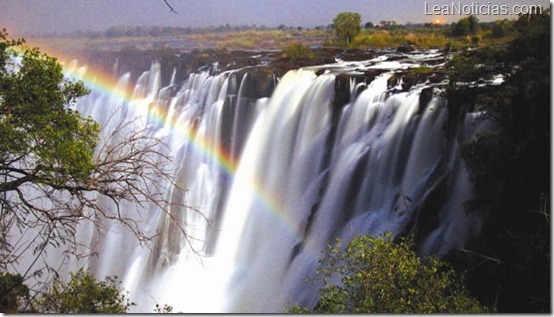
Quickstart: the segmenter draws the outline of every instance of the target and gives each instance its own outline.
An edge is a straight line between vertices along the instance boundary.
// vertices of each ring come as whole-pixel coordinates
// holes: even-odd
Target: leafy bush
[[[514,32],[513,21],[506,19],[502,19],[504,20],[500,20],[494,21],[494,24],[492,28],[492,32],[491,36],[495,38],[501,38],[509,35]]]
[[[415,45],[419,47],[428,48],[435,48],[444,47],[446,43],[446,36],[442,34],[420,34],[410,33],[405,36],[405,42]]]
[[[551,58],[550,54],[551,20],[549,12],[539,15],[523,15],[513,24],[514,38],[507,48],[503,57],[505,82],[494,91],[478,96],[474,105],[498,125],[496,129],[483,132],[462,147],[462,155],[475,189],[475,199],[470,202],[474,209],[484,208],[488,211],[479,237],[467,247],[472,253],[459,254],[452,261],[464,269],[474,268],[467,273],[468,287],[483,300],[496,303],[499,312],[523,313],[536,312],[551,313],[551,213],[550,209],[551,181]],[[485,54],[470,62],[476,65],[487,63],[483,59],[494,55]],[[448,101],[463,102],[458,97],[466,93],[462,92]]]
[[[351,46],[355,47],[370,48],[386,48],[395,47],[400,45],[405,42],[404,36],[396,34],[392,34],[388,31],[379,31],[377,32],[371,32],[360,34],[354,38]]]
[[[310,47],[299,42],[297,42],[290,45],[288,45],[282,48],[282,52],[283,57],[296,58],[310,58],[308,59],[314,58],[315,55]]]
[[[333,20],[333,26],[335,30],[336,35],[340,42],[348,46],[354,38],[360,33],[361,29],[361,14],[354,12],[342,12],[337,15]]]
[[[328,259],[322,262],[317,272],[323,279],[324,286],[320,290],[320,299],[313,310],[306,307],[293,306],[289,311],[293,313],[467,313],[483,313],[491,310],[481,304],[466,291],[453,270],[445,263],[433,258],[420,259],[413,250],[413,241],[402,238],[398,243],[394,243],[390,232],[380,237],[360,236],[354,239],[348,244],[344,253],[340,252],[340,242],[334,247],[329,247],[330,251]],[[340,284],[332,283],[340,277]]]
[[[461,53],[452,57],[452,58],[446,65],[451,86],[455,86],[460,83],[466,83],[478,81],[480,79],[490,79],[491,75],[486,69],[485,65],[479,63],[479,59],[473,55]]]
[[[0,274],[0,312],[5,313],[16,313],[22,303],[22,300],[28,300],[29,296],[29,289],[23,282],[23,277],[19,274],[14,274],[5,272]]]
[[[130,307],[136,305],[128,299],[128,294],[123,292],[120,288],[121,283],[117,277],[107,277],[105,281],[101,281],[96,279],[88,272],[81,270],[74,274],[70,272],[70,280],[66,283],[61,280],[56,280],[49,289],[42,294],[35,304],[35,309],[40,312],[45,313],[103,313],[107,314],[116,313],[125,313]]]

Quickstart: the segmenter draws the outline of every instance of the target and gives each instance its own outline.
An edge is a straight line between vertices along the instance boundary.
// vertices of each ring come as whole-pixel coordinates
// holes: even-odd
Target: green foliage
[[[351,46],[355,47],[364,48],[380,48],[395,47],[405,43],[404,36],[396,34],[391,33],[390,31],[379,31],[377,32],[372,32],[362,33],[356,36],[352,41]]]
[[[79,256],[77,249],[83,246],[75,243],[76,229],[83,220],[90,220],[96,224],[98,219],[118,221],[143,242],[152,238],[137,227],[131,218],[122,217],[119,210],[113,211],[105,204],[97,204],[90,192],[111,200],[119,208],[119,202],[123,200],[143,206],[153,203],[160,206],[169,206],[162,193],[144,189],[146,183],[172,177],[166,173],[169,156],[159,150],[163,144],[162,140],[149,136],[149,128],[128,130],[134,121],[123,121],[108,136],[112,141],[95,153],[99,130],[99,125],[89,118],[83,118],[73,107],[78,98],[88,93],[82,82],[73,82],[65,77],[61,66],[56,59],[41,53],[38,49],[25,47],[22,40],[9,40],[5,29],[0,32],[0,145],[0,271],[12,266],[22,258],[32,259],[23,276],[0,275],[0,289],[4,308],[11,310],[20,305],[19,300],[30,291],[23,283],[28,273],[38,276],[45,272],[56,273],[61,264],[57,263],[55,269],[45,256],[49,248],[63,248],[64,256]],[[72,312],[87,313],[92,312],[115,313],[124,312],[132,305],[125,294],[121,294],[116,277],[98,281],[89,274],[81,271],[72,275],[68,284],[57,279],[45,293],[40,288],[32,291],[42,293],[35,306],[36,311],[63,313]],[[171,221],[183,230],[183,222]],[[169,50],[161,50],[159,54],[170,54]],[[38,263],[42,266],[38,269],[32,267]],[[98,225],[99,234],[105,229]],[[162,207],[160,212],[168,212]],[[25,235],[25,239],[16,237]]]
[[[162,307],[160,304],[156,304],[154,309],[154,313],[158,313],[163,314],[173,313],[173,306],[171,306],[167,304],[164,304]]]
[[[453,23],[452,28],[452,34],[459,37],[462,36],[470,35],[474,35],[479,31],[480,27],[478,19],[473,15],[469,16],[470,17],[460,19],[457,23]]]
[[[418,34],[410,33],[405,36],[405,40],[410,44],[415,45],[422,48],[441,48],[445,46],[446,42],[446,36],[442,34],[433,34],[435,33],[427,34]]]
[[[305,58],[310,59],[315,57],[315,55],[310,47],[299,42],[297,42],[286,46],[282,48],[282,55],[283,57],[294,58]]]
[[[23,277],[19,274],[14,274],[6,272],[0,274],[0,312],[5,313],[16,313],[22,303],[22,300],[29,300],[29,289],[23,282]]]
[[[363,49],[372,48],[394,48],[405,44],[414,45],[421,49],[447,47],[447,51],[458,50],[462,48],[478,45],[482,47],[490,45],[502,45],[507,43],[513,35],[511,31],[511,22],[503,23],[501,29],[496,31],[493,36],[493,22],[488,23],[480,23],[475,16],[470,16],[450,25],[424,24],[416,24],[398,25],[391,21],[381,21],[381,26],[378,28],[373,27],[368,23],[353,37],[340,36],[337,32],[337,39],[333,40],[326,40],[324,45],[337,46],[346,46],[350,48],[359,48]]]
[[[514,31],[513,26],[513,22],[510,20],[504,19],[502,20],[498,20],[494,21],[494,24],[492,28],[492,32],[491,36],[495,38],[501,38],[509,35]]]
[[[455,23],[452,31],[454,36],[464,36],[469,34],[470,32],[470,24],[467,18],[462,18],[464,19],[460,19],[457,23]]]
[[[475,209],[486,208],[488,215],[484,220],[482,234],[469,246],[471,253],[453,255],[453,262],[460,264],[462,270],[473,267],[467,274],[468,284],[473,293],[486,302],[496,302],[499,312],[550,312],[550,239],[550,182],[551,108],[550,12],[539,15],[523,15],[513,24],[517,35],[503,54],[505,83],[494,91],[479,95],[475,100],[475,108],[485,114],[496,123],[498,128],[479,134],[476,139],[463,145],[462,156],[475,186],[476,198],[467,205]],[[484,62],[484,55],[476,55],[470,63],[474,66]]]
[[[335,30],[335,33],[339,40],[339,42],[345,45],[349,45],[356,36],[360,33],[361,29],[361,14],[354,12],[342,12],[337,15],[333,20],[333,26]]]
[[[527,180],[525,187],[536,192],[535,199],[548,189],[548,178],[544,173],[549,167],[549,149],[550,129],[549,125],[550,111],[550,59],[549,54],[550,48],[548,44],[550,35],[549,28],[550,19],[549,15],[522,16],[516,24],[519,35],[509,46],[504,57],[507,64],[505,76],[507,77],[505,84],[493,94],[483,95],[476,102],[480,110],[486,111],[489,117],[498,123],[499,129],[482,136],[465,147],[464,156],[478,188],[483,189],[477,193],[488,197],[491,193],[498,193],[499,185],[511,183],[502,187],[504,191],[517,184],[515,180]],[[484,158],[490,155],[483,153],[484,148],[493,146],[502,150],[494,160]],[[482,58],[468,62],[473,66],[482,63]],[[481,147],[480,142],[488,143]],[[531,164],[533,168],[527,167]]]
[[[60,280],[56,280],[50,288],[42,294],[35,304],[35,309],[40,312],[45,313],[78,313],[82,314],[91,313],[103,313],[107,314],[128,312],[129,307],[136,305],[129,301],[127,294],[120,289],[121,282],[115,277],[107,277],[105,281],[96,280],[90,273],[80,270],[76,274],[70,273],[70,280],[66,283]]]
[[[120,288],[121,283],[116,276],[108,277],[104,280],[97,280],[89,273],[81,270],[74,274],[70,273],[70,281],[66,283],[58,279],[49,287],[41,291],[35,300],[31,301],[30,291],[20,274],[14,274],[6,272],[0,274],[0,313],[76,313],[80,314],[95,313],[111,314],[116,313],[127,313],[130,307],[137,305],[129,300],[128,293]],[[174,313],[172,306],[167,304],[162,305],[156,304],[153,312],[163,314]],[[30,308],[25,308],[25,305],[30,305]]]
[[[0,31],[0,56],[4,56],[0,71],[0,136],[0,171],[4,172],[16,167],[31,171],[37,182],[61,185],[71,181],[83,181],[88,177],[93,166],[92,159],[93,151],[97,141],[98,125],[90,119],[84,119],[75,111],[66,107],[88,92],[81,82],[72,82],[64,78],[61,65],[53,58],[41,53],[38,49],[28,49],[7,40],[6,31]],[[11,190],[10,181],[0,184],[1,191]],[[8,58],[20,57],[20,65],[13,65]],[[16,50],[23,51],[19,54]]]
[[[469,25],[469,34],[476,34],[477,32],[480,28],[478,19],[473,15],[471,15],[467,18]]]
[[[322,277],[324,285],[320,290],[320,299],[313,310],[303,307],[294,306],[289,311],[295,313],[469,313],[480,313],[489,312],[488,308],[483,306],[465,290],[452,269],[446,264],[434,258],[426,258],[423,262],[413,250],[413,241],[403,238],[395,244],[391,234],[388,233],[381,237],[360,236],[352,240],[347,246],[344,253],[340,253],[340,243],[330,249],[329,257],[316,272]],[[336,278],[340,278],[340,284],[332,283]]]
[[[418,67],[410,68],[411,71],[418,75],[431,75],[433,72],[433,68],[426,66],[420,66]]]
[[[491,74],[486,69],[485,65],[478,63],[478,58],[471,54],[460,53],[453,56],[451,60],[447,63],[446,67],[450,81],[450,85],[454,86],[460,83],[466,83],[475,82],[481,79],[489,79]]]

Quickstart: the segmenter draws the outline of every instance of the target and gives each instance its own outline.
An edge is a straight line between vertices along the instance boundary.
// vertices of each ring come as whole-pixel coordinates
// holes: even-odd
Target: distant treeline
[[[38,34],[35,36],[42,37],[85,37],[94,39],[106,37],[110,38],[125,37],[135,37],[176,36],[215,33],[236,32],[254,30],[262,31],[281,30],[295,30],[299,31],[306,30],[318,30],[331,29],[332,25],[326,26],[319,26],[312,28],[307,28],[299,26],[290,26],[280,25],[276,27],[272,27],[264,25],[243,25],[233,26],[228,24],[217,26],[187,27],[157,26],[112,26],[103,31],[80,31],[70,32],[63,34],[52,34],[48,33],[42,34]]]
[[[92,39],[103,38],[138,37],[176,37],[186,35],[215,33],[238,32],[251,30],[264,31],[280,30],[285,31],[296,31],[313,30],[333,32],[334,28],[333,24],[310,27],[280,25],[276,26],[256,25],[257,24],[231,26],[230,24],[215,26],[189,27],[161,26],[112,26],[102,31],[78,31],[61,34],[53,34],[49,33],[37,34],[34,36],[41,37],[83,37]],[[431,29],[439,29],[453,35],[460,35],[464,32],[465,26],[464,22],[458,27],[459,21],[448,24],[424,23],[412,23],[400,24],[395,21],[382,21],[378,23],[367,22],[362,25],[364,29],[376,29],[392,31],[423,31]],[[490,22],[479,22],[479,27],[483,30],[494,30],[497,35],[501,36],[505,35],[505,31],[511,26],[512,20],[499,20]]]

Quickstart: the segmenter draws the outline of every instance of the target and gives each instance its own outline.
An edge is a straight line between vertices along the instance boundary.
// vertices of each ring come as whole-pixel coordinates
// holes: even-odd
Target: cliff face
[[[235,51],[208,49],[180,51],[169,49],[146,50],[128,49],[123,49],[119,51],[84,51],[76,55],[81,59],[108,73],[112,73],[118,77],[125,73],[130,72],[133,80],[142,74],[144,69],[149,69],[152,62],[156,61],[160,63],[162,74],[162,85],[168,85],[174,70],[176,83],[183,82],[190,74],[203,69],[209,69],[214,74],[224,71],[249,67],[260,67],[271,68],[272,72],[280,79],[287,71],[303,67],[330,64],[340,61],[346,62],[370,60],[384,54],[389,54],[387,61],[394,61],[405,62],[411,59],[407,54],[417,54],[417,52],[405,52],[399,49],[395,51],[353,50],[334,48],[314,48],[314,58],[295,58],[283,57],[281,51]],[[402,90],[407,91],[414,85],[428,80],[432,83],[441,83],[445,78],[445,72],[443,68],[434,68],[420,71],[406,70],[399,71],[391,80],[389,86],[395,86],[402,78]],[[444,57],[441,53],[435,60],[426,60],[425,63],[429,65],[436,64],[444,61]],[[379,73],[366,73],[361,76],[370,81]]]

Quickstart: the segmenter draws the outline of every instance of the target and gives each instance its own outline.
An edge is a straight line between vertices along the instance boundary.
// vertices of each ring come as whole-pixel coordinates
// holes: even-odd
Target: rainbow
[[[191,124],[184,126],[177,121],[178,116],[170,116],[166,107],[154,103],[149,106],[153,109],[148,113],[152,114],[150,118],[154,118],[160,125],[169,127],[172,132],[183,138],[198,152],[210,160],[216,163],[225,173],[233,177],[237,171],[238,163],[228,151],[202,135],[195,126]],[[122,88],[117,85],[118,78],[101,70],[86,66],[86,70],[83,71],[76,67],[69,67],[63,62],[60,63],[64,66],[64,73],[69,79],[81,81],[90,89],[111,97],[121,98],[129,105],[134,105],[133,101],[133,91],[131,87]],[[258,177],[249,181],[249,189],[257,201],[261,202],[272,215],[285,225],[293,236],[301,241],[305,240],[304,233],[300,229],[297,223],[290,218],[285,212],[284,203],[272,194],[260,178]],[[58,52],[54,49],[41,47],[41,51],[55,58],[59,61],[70,61],[75,58]]]

